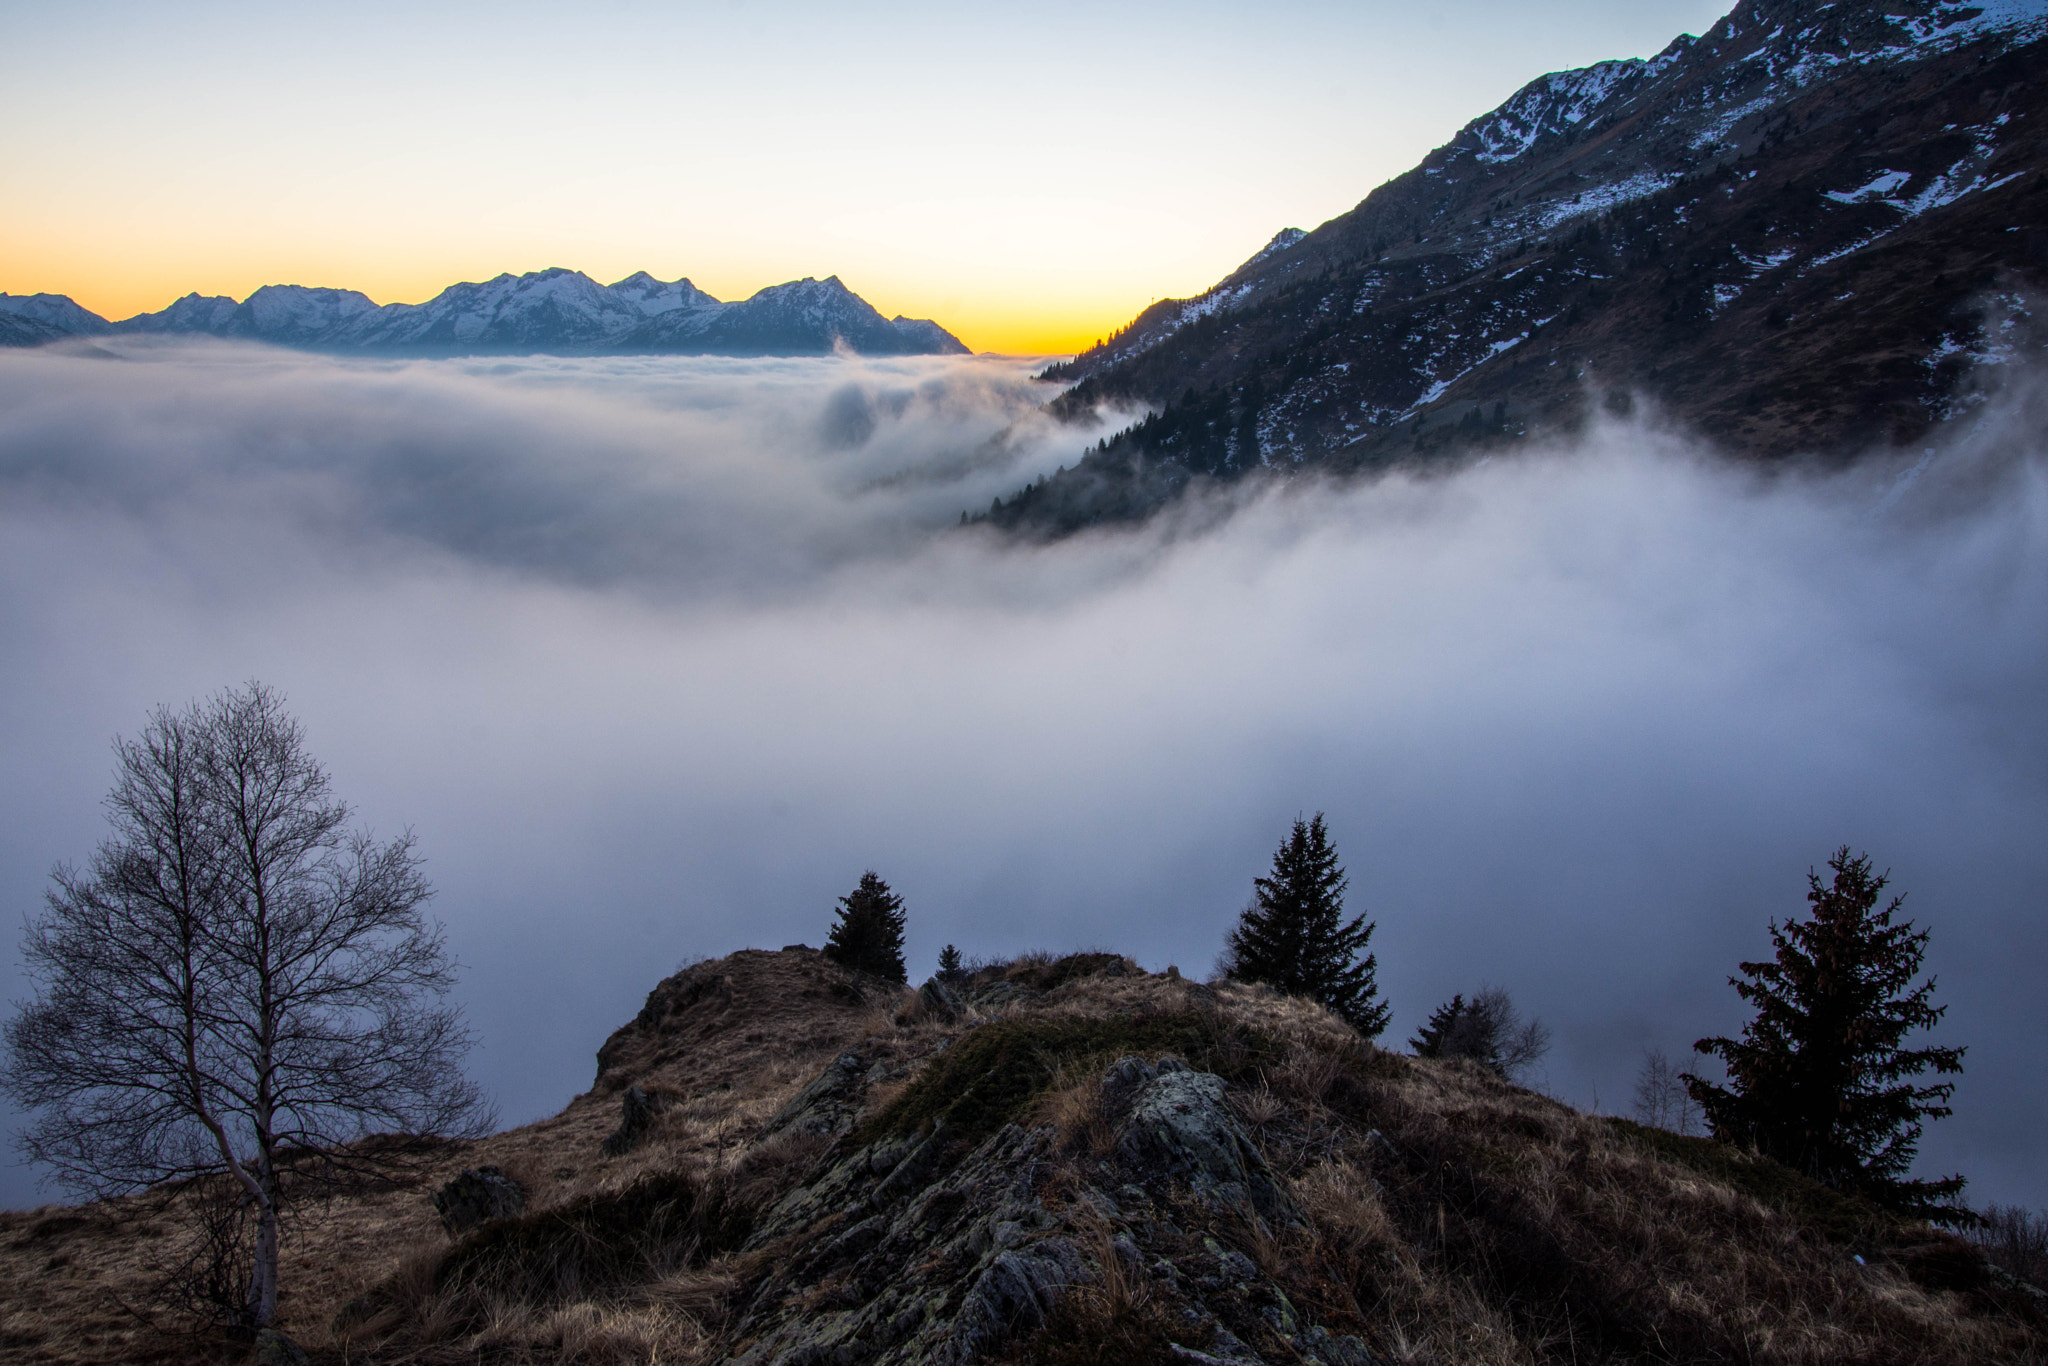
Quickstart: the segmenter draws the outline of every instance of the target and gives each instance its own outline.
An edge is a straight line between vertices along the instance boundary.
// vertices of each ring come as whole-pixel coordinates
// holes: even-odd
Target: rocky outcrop
[[[1111,1105],[1127,1094],[1125,1126],[1116,1148],[1120,1164],[1152,1185],[1182,1181],[1201,1199],[1226,1208],[1253,1211],[1260,1218],[1296,1225],[1302,1221],[1290,1198],[1278,1187],[1260,1152],[1224,1103],[1225,1081],[1218,1075],[1194,1071],[1176,1059],[1165,1058],[1155,1068],[1131,1057],[1118,1062],[1103,1083],[1105,1098]]]
[[[741,1366],[787,1366],[858,1361],[870,1366],[952,1365],[977,1360],[1013,1336],[1049,1326],[1076,1289],[1101,1283],[1109,1272],[1146,1279],[1173,1328],[1180,1359],[1249,1362],[1271,1359],[1362,1366],[1373,1360],[1359,1340],[1331,1334],[1310,1322],[1248,1257],[1226,1243],[1300,1217],[1224,1099],[1225,1080],[1169,1057],[1154,1064],[1132,1056],[1111,1066],[1100,1088],[1100,1108],[1118,1138],[1103,1159],[1075,1152],[1055,1125],[1011,1123],[966,1151],[944,1124],[879,1136],[839,1153],[764,1216],[744,1249],[775,1268],[752,1292],[732,1333],[731,1360]],[[849,1054],[830,1066],[790,1111],[815,1114],[819,1097],[846,1097],[863,1069]]]
[[[861,980],[817,951],[800,946],[780,952],[745,950],[719,960],[689,965],[654,986],[635,1018],[612,1034],[598,1050],[594,1091],[601,1097],[637,1084],[651,1091],[662,1085],[689,1097],[753,1084],[763,1056],[783,1058],[840,1052],[860,1042],[862,1020],[873,1007]]]
[[[837,1138],[848,1132],[856,1122],[866,1090],[886,1073],[886,1064],[866,1058],[856,1051],[841,1054],[766,1123],[761,1137],[789,1133]]]
[[[967,1013],[967,1004],[950,984],[938,977],[933,977],[925,982],[919,991],[920,1003],[928,1018],[948,1023],[956,1023],[964,1019]]]
[[[525,1208],[524,1194],[519,1185],[496,1166],[486,1165],[465,1170],[432,1195],[433,1206],[450,1237],[456,1237],[490,1220],[514,1217]]]
[[[624,1091],[621,1098],[621,1119],[619,1125],[601,1144],[601,1152],[608,1157],[620,1156],[639,1146],[647,1138],[658,1116],[675,1099],[670,1093],[658,1090],[650,1092],[635,1084]]]

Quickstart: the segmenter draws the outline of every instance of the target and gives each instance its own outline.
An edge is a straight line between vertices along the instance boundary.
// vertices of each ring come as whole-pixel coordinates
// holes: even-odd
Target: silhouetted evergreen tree
[[[1749,1146],[1837,1188],[1858,1191],[1907,1214],[1951,1222],[1958,1217],[1954,1199],[1965,1183],[1960,1175],[1932,1181],[1907,1178],[1925,1119],[1948,1116],[1953,1083],[1917,1084],[1908,1079],[1927,1073],[1959,1075],[1964,1048],[1901,1048],[1907,1035],[1935,1024],[1946,1011],[1930,1004],[1933,978],[1914,987],[1929,934],[1906,921],[1893,923],[1903,897],[1875,910],[1888,877],[1872,875],[1869,857],[1852,857],[1845,845],[1829,861],[1831,884],[1809,872],[1811,919],[1769,927],[1776,954],[1770,962],[1744,962],[1732,984],[1757,1010],[1739,1039],[1703,1038],[1694,1047],[1725,1060],[1729,1084],[1715,1085],[1689,1073],[1683,1078],[1717,1137]]]
[[[1463,994],[1457,994],[1449,1001],[1436,1008],[1415,1037],[1410,1040],[1410,1047],[1419,1057],[1441,1057],[1449,1055],[1447,1050],[1466,1012]]]
[[[1228,975],[1239,980],[1268,983],[1287,993],[1306,996],[1326,1006],[1368,1038],[1375,1037],[1385,1029],[1390,1009],[1377,995],[1375,955],[1358,959],[1375,927],[1360,914],[1347,922],[1342,918],[1343,896],[1348,884],[1319,812],[1311,821],[1296,820],[1290,835],[1275,853],[1270,876],[1255,879],[1255,899],[1228,938],[1224,964]]]
[[[1468,1001],[1460,993],[1435,1010],[1410,1045],[1418,1057],[1468,1058],[1485,1064],[1505,1078],[1511,1078],[1540,1059],[1549,1048],[1549,1030],[1537,1019],[1522,1020],[1505,988],[1484,987]]]
[[[938,957],[938,977],[948,982],[957,980],[965,975],[962,957],[957,947],[949,943],[942,948]]]
[[[902,901],[874,871],[865,871],[856,890],[838,900],[838,918],[823,950],[826,956],[847,967],[891,981],[903,982],[908,979],[903,957],[903,935],[905,924]]]

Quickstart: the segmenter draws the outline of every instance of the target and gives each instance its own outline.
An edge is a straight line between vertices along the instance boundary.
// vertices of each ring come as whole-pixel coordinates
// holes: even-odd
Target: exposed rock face
[[[1251,1261],[1202,1231],[1298,1217],[1256,1147],[1224,1103],[1224,1079],[1169,1058],[1155,1064],[1127,1057],[1111,1068],[1100,1095],[1106,1119],[1121,1131],[1110,1156],[1092,1163],[1092,1178],[1078,1189],[1049,1194],[1045,1177],[1076,1165],[1055,1127],[1011,1124],[963,1154],[943,1125],[919,1133],[884,1135],[845,1152],[766,1214],[747,1245],[748,1252],[775,1254],[775,1270],[754,1291],[732,1334],[732,1361],[747,1366],[834,1362],[950,1366],[976,1360],[1012,1336],[1046,1326],[1068,1293],[1104,1279],[1106,1258],[1118,1261],[1120,1274],[1148,1276],[1175,1307],[1184,1360],[1261,1361],[1250,1339],[1297,1360],[1336,1366],[1366,1366],[1372,1359],[1358,1339],[1337,1337],[1309,1323]],[[836,1062],[806,1093],[844,1094],[860,1071],[850,1054]]]
[[[949,984],[934,976],[925,982],[919,992],[924,1009],[931,1018],[949,1023],[959,1022],[966,1014],[966,1004]]]
[[[858,1116],[865,1091],[886,1069],[886,1064],[870,1061],[857,1052],[847,1052],[835,1059],[763,1127],[763,1138],[785,1132],[838,1138],[851,1130]]]
[[[497,1166],[486,1165],[465,1170],[433,1195],[432,1203],[449,1235],[455,1237],[489,1220],[514,1217],[523,1210],[525,1202],[521,1188]]]

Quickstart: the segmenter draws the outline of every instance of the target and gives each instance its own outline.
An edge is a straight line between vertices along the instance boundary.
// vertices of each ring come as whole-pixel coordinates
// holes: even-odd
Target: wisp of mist
[[[34,912],[53,862],[85,859],[103,834],[111,739],[171,706],[251,678],[277,686],[365,823],[417,832],[482,1047],[471,1064],[513,1123],[552,1113],[592,1080],[595,1048],[683,960],[824,937],[836,898],[873,867],[906,897],[914,975],[949,941],[971,955],[1101,946],[1204,974],[1293,817],[1325,810],[1377,949],[1397,1045],[1449,994],[1500,984],[1556,1035],[1537,1083],[1579,1105],[1624,1112],[1641,1055],[1740,1027],[1734,965],[1768,954],[1767,923],[1803,913],[1806,874],[1841,843],[1870,852],[1931,938],[1945,1040],[1970,1045],[1953,1118],[1929,1126],[1921,1169],[1970,1175],[1972,1200],[2045,1204],[2048,928],[2048,509],[2034,390],[2014,382],[1967,433],[1838,475],[1763,475],[1712,458],[1650,418],[1602,424],[1571,445],[1353,486],[1275,481],[1194,515],[1042,545],[1012,543],[959,517],[1077,457],[1103,433],[1051,423],[1026,364],[988,359],[342,361],[249,346],[122,343],[0,354],[0,894],[16,922]],[[0,942],[9,998],[25,995],[13,929]],[[0,1200],[34,1203],[34,1172],[11,1169]]]

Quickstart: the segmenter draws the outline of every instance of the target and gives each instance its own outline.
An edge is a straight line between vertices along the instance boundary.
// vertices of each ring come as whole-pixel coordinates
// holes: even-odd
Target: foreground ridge
[[[279,1309],[284,1330],[319,1361],[1012,1362],[1263,1362],[1755,1360],[2040,1361],[2048,1349],[2041,1293],[1990,1269],[1974,1248],[1724,1145],[1577,1112],[1471,1063],[1411,1058],[1374,1047],[1320,1007],[1261,988],[1151,974],[1115,954],[1035,955],[909,989],[882,983],[799,947],[698,963],[663,981],[599,1052],[596,1083],[556,1118],[439,1152],[415,1176],[333,1198],[293,1245],[304,1269]],[[108,1296],[140,1297],[152,1257],[175,1252],[179,1190],[95,1206],[4,1216],[0,1233],[9,1359],[50,1362],[180,1360],[197,1350],[137,1326]],[[459,1190],[485,1222],[462,1229]]]

